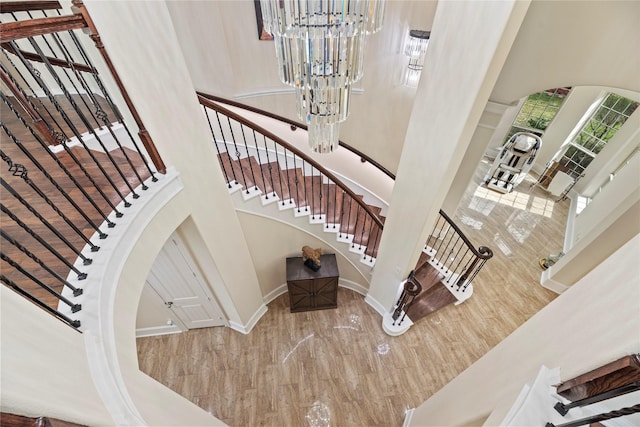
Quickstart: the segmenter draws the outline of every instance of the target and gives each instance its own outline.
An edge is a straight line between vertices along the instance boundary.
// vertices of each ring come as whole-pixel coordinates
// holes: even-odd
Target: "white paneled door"
[[[155,260],[146,282],[160,297],[168,309],[172,311],[184,326],[188,329],[227,325],[222,311],[216,302],[189,252],[179,237],[174,233],[169,239]]]

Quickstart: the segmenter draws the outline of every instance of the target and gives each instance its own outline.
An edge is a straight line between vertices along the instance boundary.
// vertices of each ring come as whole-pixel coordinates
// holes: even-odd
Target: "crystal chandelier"
[[[338,144],[339,124],[348,117],[351,85],[362,78],[365,36],[381,29],[384,10],[384,0],[261,0],[264,28],[274,36],[279,77],[282,81],[296,89],[296,105],[299,118],[308,125],[309,144],[314,152],[331,153]]]

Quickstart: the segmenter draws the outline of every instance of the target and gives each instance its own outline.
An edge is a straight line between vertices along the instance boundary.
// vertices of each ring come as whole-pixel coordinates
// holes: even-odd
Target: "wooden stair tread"
[[[350,197],[345,197],[345,193],[336,184],[324,182],[325,178],[319,175],[304,175],[302,168],[281,169],[277,161],[260,164],[256,157],[250,156],[238,160],[228,153],[224,152],[218,155],[219,160],[228,181],[237,181],[246,188],[257,186],[264,194],[277,195],[281,201],[293,200],[298,209],[307,208],[313,220],[317,215],[323,215],[325,223],[332,224],[339,224],[339,235],[348,234],[353,236],[352,246],[365,247],[365,255],[371,257],[377,256],[377,250],[381,238],[382,230],[372,219],[358,202]],[[367,205],[371,211],[384,221],[380,216],[381,208],[376,206]],[[362,202],[364,198],[363,194],[356,197]]]

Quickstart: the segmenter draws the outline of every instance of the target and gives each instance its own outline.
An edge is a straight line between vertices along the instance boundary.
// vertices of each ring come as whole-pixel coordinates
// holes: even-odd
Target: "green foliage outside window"
[[[639,104],[636,102],[611,92],[598,107],[568,146],[559,161],[572,176],[579,177],[626,121],[631,114],[635,111]]]
[[[556,114],[563,102],[568,90],[567,88],[557,88],[530,95],[525,102],[514,122],[514,126],[537,129],[540,130],[545,130]]]
[[[637,107],[638,103],[616,94],[609,94],[605,100],[599,107],[580,132],[574,142],[595,154],[598,154],[610,139],[611,139]]]
[[[552,121],[570,90],[568,87],[558,88],[550,89],[528,96],[515,119],[509,132],[506,136],[504,142],[505,144],[516,132],[532,132],[540,137]]]

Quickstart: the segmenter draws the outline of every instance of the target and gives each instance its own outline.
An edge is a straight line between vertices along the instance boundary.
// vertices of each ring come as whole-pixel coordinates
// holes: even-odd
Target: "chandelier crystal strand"
[[[362,78],[365,36],[381,30],[384,11],[384,0],[260,0],[265,30],[270,32],[274,38],[279,77],[283,83],[296,88],[296,105],[299,118],[308,124],[309,143],[314,152],[331,153],[338,144],[340,122],[344,121],[349,113],[351,85]]]

